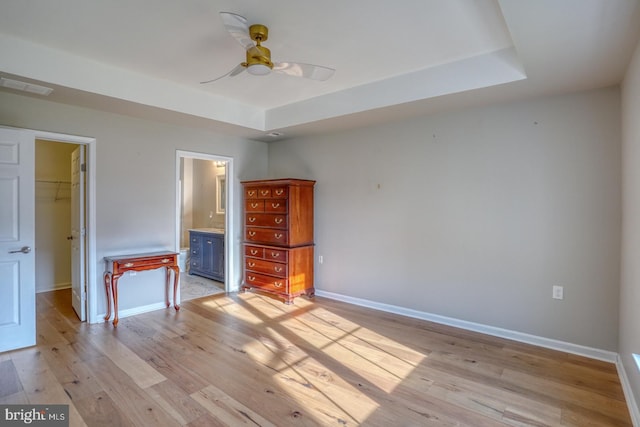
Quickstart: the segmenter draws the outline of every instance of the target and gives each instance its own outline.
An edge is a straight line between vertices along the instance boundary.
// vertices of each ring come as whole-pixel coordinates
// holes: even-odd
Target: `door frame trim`
[[[86,230],[85,255],[86,263],[87,288],[86,295],[87,299],[86,316],[88,323],[97,323],[99,320],[97,314],[97,280],[98,268],[96,254],[96,170],[96,150],[97,140],[91,137],[87,137],[36,130],[24,129],[19,129],[32,133],[35,139],[57,142],[78,144],[86,147],[85,159],[86,169],[86,185],[85,189],[86,193],[85,204],[86,211],[85,220]]]

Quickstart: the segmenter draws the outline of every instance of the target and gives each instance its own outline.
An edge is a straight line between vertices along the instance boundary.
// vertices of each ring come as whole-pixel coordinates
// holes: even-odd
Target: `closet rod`
[[[46,180],[42,180],[36,179],[35,181],[39,183],[43,183],[60,184],[71,184],[71,182],[69,181],[64,181]]]

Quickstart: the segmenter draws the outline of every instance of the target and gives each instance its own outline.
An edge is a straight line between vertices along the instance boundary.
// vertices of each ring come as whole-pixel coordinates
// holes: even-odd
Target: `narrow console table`
[[[177,311],[180,308],[177,300],[179,278],[178,253],[174,252],[153,252],[147,253],[104,257],[106,264],[106,269],[104,275],[104,279],[107,297],[107,312],[104,320],[107,321],[111,318],[111,296],[113,296],[113,302],[114,318],[113,322],[114,328],[118,323],[118,293],[117,288],[119,278],[128,271],[139,271],[152,270],[160,268],[166,268],[165,300],[167,308],[170,306],[169,297],[169,290],[171,271],[173,271],[173,296],[174,306]]]

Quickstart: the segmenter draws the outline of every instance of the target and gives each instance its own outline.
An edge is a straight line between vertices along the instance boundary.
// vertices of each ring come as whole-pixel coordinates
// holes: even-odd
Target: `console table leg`
[[[165,303],[167,308],[170,307],[170,295],[169,297],[170,290],[169,285],[170,287],[170,277],[171,271],[170,267],[166,267],[165,270]],[[174,294],[174,298],[175,300],[175,296]]]
[[[174,274],[173,295],[174,307],[177,312],[180,309],[179,292],[179,275],[180,277],[179,267],[175,266],[171,267],[172,271],[173,269]]]
[[[111,316],[111,289],[110,291],[111,285],[111,274],[107,272],[107,273],[104,274],[104,283],[106,292],[107,302],[107,307],[106,314],[104,318],[104,321],[109,321],[109,320]]]
[[[114,315],[113,326],[116,327],[119,321],[118,314],[118,292],[117,287],[119,276],[113,275],[111,281],[112,287],[113,301],[114,311]]]

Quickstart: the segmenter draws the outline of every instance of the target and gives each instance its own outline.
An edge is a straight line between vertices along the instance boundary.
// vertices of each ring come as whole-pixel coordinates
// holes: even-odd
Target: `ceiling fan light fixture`
[[[270,73],[271,69],[269,66],[262,64],[257,63],[259,64],[252,64],[247,67],[247,70],[250,74],[255,75],[266,75]]]

